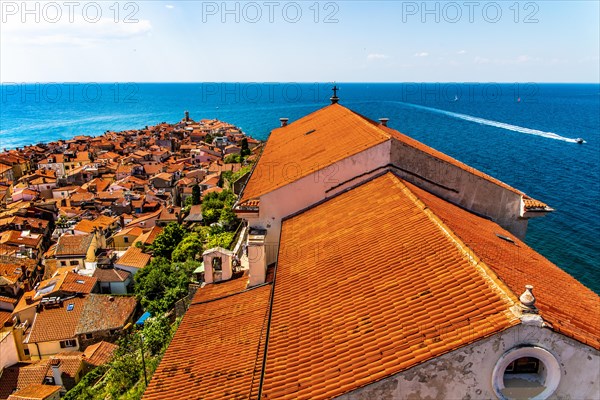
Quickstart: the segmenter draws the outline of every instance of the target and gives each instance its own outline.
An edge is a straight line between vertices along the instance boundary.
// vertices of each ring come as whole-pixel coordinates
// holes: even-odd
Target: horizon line
[[[600,81],[596,82],[573,82],[529,81],[333,81],[305,81],[300,81],[17,81],[0,81],[0,85],[23,84],[68,84],[79,83],[114,84],[118,83],[123,84],[195,84],[218,83],[245,83],[264,84],[287,83],[310,84],[318,83],[325,84],[422,84],[426,83],[459,84],[489,84],[493,83],[498,84],[571,84],[600,85]]]

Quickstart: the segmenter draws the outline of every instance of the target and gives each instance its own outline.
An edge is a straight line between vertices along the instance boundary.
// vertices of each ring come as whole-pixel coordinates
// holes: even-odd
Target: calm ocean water
[[[414,84],[375,84],[341,83],[339,95],[342,104],[373,119],[388,117],[390,126],[506,182],[555,208],[555,212],[543,218],[530,220],[526,242],[596,292],[600,293],[600,236],[599,232],[600,200],[600,84]],[[176,122],[182,118],[184,110],[189,110],[192,118],[217,118],[236,124],[253,137],[265,140],[270,130],[278,126],[280,117],[288,117],[292,121],[327,104],[331,93],[329,84],[266,83],[262,84],[226,83],[154,84],[5,84],[1,86],[0,150],[82,134],[96,136],[107,130],[133,129],[162,122]],[[587,142],[582,146],[572,141],[579,136]]]

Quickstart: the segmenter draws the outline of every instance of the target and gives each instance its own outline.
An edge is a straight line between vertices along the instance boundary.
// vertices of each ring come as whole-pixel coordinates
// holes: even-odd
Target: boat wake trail
[[[505,123],[472,116],[428,107],[404,102],[398,102],[399,104],[440,114],[449,116],[454,118],[499,128],[511,131],[534,135],[571,143],[578,143],[582,139],[565,137],[552,132],[547,132],[509,124]]]

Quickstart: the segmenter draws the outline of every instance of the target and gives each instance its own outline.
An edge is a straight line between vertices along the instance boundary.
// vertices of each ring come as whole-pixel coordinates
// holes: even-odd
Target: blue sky
[[[21,1],[2,1],[2,20],[0,28],[0,81],[5,82],[68,81],[119,82],[280,81],[303,82],[329,81],[352,82],[471,82],[476,81],[509,82],[598,82],[600,78],[600,10],[598,1],[471,1],[443,2],[399,1],[370,2],[356,1],[318,1],[196,2],[192,1],[80,2],[76,7],[62,2],[29,2],[29,10],[23,10]]]

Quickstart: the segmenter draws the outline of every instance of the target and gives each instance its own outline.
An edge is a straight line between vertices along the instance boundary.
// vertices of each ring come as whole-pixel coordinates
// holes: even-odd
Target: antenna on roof
[[[333,91],[333,96],[329,99],[331,100],[331,104],[336,104],[339,102],[339,98],[337,95],[337,91],[340,89],[334,84],[334,85],[332,89]]]

